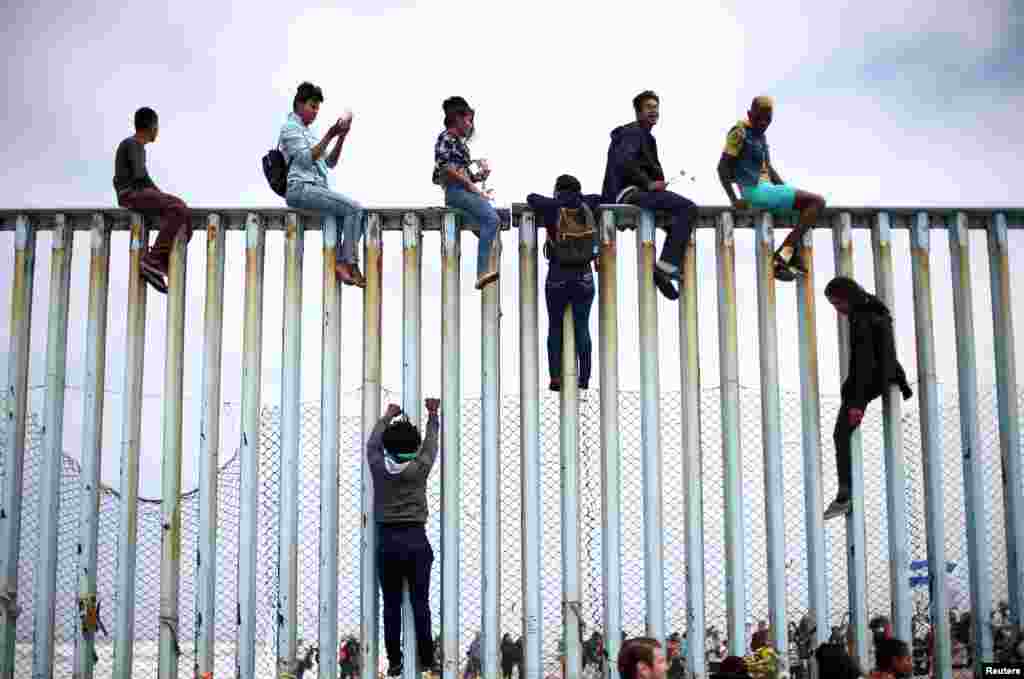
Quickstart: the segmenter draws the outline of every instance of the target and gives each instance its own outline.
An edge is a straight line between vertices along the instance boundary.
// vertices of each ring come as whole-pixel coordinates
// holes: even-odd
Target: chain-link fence
[[[262,409],[257,560],[257,669],[261,677],[275,674],[281,463],[279,407]],[[545,391],[541,398],[542,568],[542,637],[545,675],[558,673],[562,607],[559,415],[558,395]],[[602,539],[599,392],[580,392],[580,553],[584,633],[603,632],[601,559]],[[340,427],[339,640],[359,635],[359,585],[361,450],[360,392],[344,394]],[[641,634],[645,623],[639,393],[619,394],[622,462],[622,605],[624,632]],[[746,565],[747,621],[769,618],[760,390],[742,387],[740,409]],[[663,393],[661,401],[665,597],[669,632],[685,630],[685,494],[690,486],[682,474],[680,393]],[[301,405],[298,634],[301,649],[317,643],[319,606],[320,494],[320,412],[318,404]],[[518,639],[521,629],[522,571],[519,398],[506,395],[501,401],[501,630]],[[238,605],[240,478],[237,448],[225,450],[218,480],[218,547],[215,675],[234,676]],[[725,630],[724,524],[719,389],[701,393],[706,624]],[[466,398],[462,404],[461,627],[459,640],[462,659],[480,626],[480,398]],[[782,394],[782,427],[788,616],[795,621],[807,610],[807,570],[799,395]],[[869,615],[887,612],[890,604],[881,410],[877,402],[870,407],[861,430],[863,445]],[[71,677],[75,641],[80,477],[79,463],[65,454],[61,481],[56,628],[55,677]],[[30,676],[35,567],[39,541],[39,478],[44,449],[38,412],[28,418],[19,581],[16,676]],[[159,500],[143,499],[139,503],[136,592],[135,659],[133,677],[156,676],[161,525]],[[1006,551],[996,399],[994,390],[982,390],[979,402],[980,459],[985,468],[987,527],[991,551],[993,601],[1007,598]],[[966,589],[968,573],[958,404],[947,393],[941,409],[946,558],[958,565],[952,577]],[[197,490],[183,495],[180,644],[182,676],[193,676],[198,625],[196,575],[199,506]],[[908,559],[926,559],[919,419],[915,399],[903,403],[903,451],[907,473]],[[120,509],[119,493],[104,487],[99,508],[98,598],[103,629],[113,632]],[[837,520],[826,525],[826,568],[829,621],[837,625],[846,612],[845,523]],[[821,403],[821,445],[825,500],[837,490],[830,426],[840,403],[827,396]],[[437,550],[440,543],[440,472],[436,468],[430,480],[428,535]],[[113,641],[102,629],[97,638],[96,677],[110,677],[113,665]],[[226,440],[238,440],[240,409],[230,403],[221,411]],[[431,600],[435,636],[440,632],[440,558],[434,565]],[[322,661],[337,659],[337,649],[321,649]],[[400,402],[399,393],[385,392],[381,400]],[[914,598],[927,602],[927,588],[920,588]]]

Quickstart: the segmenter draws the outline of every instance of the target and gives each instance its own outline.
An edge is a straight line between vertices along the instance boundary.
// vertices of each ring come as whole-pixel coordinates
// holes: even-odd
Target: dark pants
[[[578,364],[578,380],[580,385],[588,385],[591,373],[592,343],[589,328],[589,316],[595,296],[595,287],[592,275],[563,281],[548,281],[545,286],[545,294],[549,317],[549,328],[547,344],[550,374],[552,378],[560,378],[562,367],[563,332],[563,317],[567,306],[571,305],[574,324],[575,342]]]
[[[429,603],[429,590],[431,570],[434,557],[423,524],[394,526],[380,524],[378,534],[378,576],[382,592],[385,646],[389,663],[395,667],[403,662],[401,638],[401,613],[403,581],[408,581],[414,617],[420,666],[425,669],[433,665],[434,654]]]
[[[694,224],[698,214],[697,206],[690,200],[673,192],[665,190],[650,192],[634,191],[625,198],[628,203],[646,209],[667,211],[671,213],[672,220],[660,259],[666,263],[680,268],[685,250],[688,246]]]
[[[161,225],[156,241],[148,251],[147,259],[166,272],[174,239],[179,232],[184,231],[186,243],[192,238],[192,230],[190,212],[186,204],[179,198],[152,188],[135,191],[128,191],[118,196],[118,205],[148,215],[155,214],[160,217]]]
[[[839,490],[839,494],[849,497],[851,492],[852,463],[851,450],[851,439],[853,432],[860,426],[851,426],[849,418],[849,410],[851,405],[844,399],[840,406],[834,431],[834,442]]]

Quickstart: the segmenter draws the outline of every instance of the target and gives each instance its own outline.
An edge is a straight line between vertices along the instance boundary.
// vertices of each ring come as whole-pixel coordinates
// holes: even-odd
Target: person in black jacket
[[[589,318],[595,296],[594,267],[590,261],[576,266],[563,263],[551,254],[549,247],[554,241],[561,209],[590,210],[591,215],[595,214],[602,197],[595,195],[583,195],[581,184],[575,177],[565,174],[556,179],[554,197],[550,198],[534,193],[528,194],[527,203],[536,211],[548,234],[545,252],[549,259],[549,266],[545,283],[545,295],[549,317],[547,348],[549,361],[550,391],[560,391],[561,379],[563,336],[563,317],[566,307],[571,305],[574,323],[575,342],[578,364],[578,385],[580,389],[588,389],[592,366],[592,343],[589,327]],[[600,240],[599,230],[595,222],[593,252],[597,256]]]
[[[850,441],[853,432],[859,427],[868,403],[880,396],[888,397],[890,384],[897,384],[905,400],[913,396],[904,371],[896,356],[892,317],[888,308],[878,297],[867,292],[855,281],[846,277],[836,277],[826,285],[825,295],[838,313],[848,316],[850,342],[848,375],[841,388],[842,400],[834,432],[834,437],[839,485],[837,496],[826,511],[824,518],[828,519],[848,513],[851,505],[851,462]]]
[[[671,228],[654,271],[654,281],[660,291],[670,300],[678,299],[679,294],[672,282],[681,279],[681,262],[690,239],[693,225],[697,217],[697,207],[692,201],[666,189],[667,184],[658,156],[656,140],[651,131],[659,118],[659,97],[648,89],[632,99],[637,121],[616,128],[612,131],[601,199],[606,203],[628,203],[647,209],[669,211],[672,215]]]

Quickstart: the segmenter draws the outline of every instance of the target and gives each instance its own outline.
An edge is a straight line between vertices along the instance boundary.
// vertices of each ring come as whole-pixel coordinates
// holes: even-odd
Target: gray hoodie
[[[413,523],[426,523],[428,515],[425,489],[428,477],[434,462],[438,446],[439,417],[432,413],[428,419],[425,436],[417,457],[407,462],[398,462],[386,455],[382,439],[389,420],[383,417],[378,421],[367,443],[367,461],[371,471],[374,485],[374,507],[375,519],[378,524]]]

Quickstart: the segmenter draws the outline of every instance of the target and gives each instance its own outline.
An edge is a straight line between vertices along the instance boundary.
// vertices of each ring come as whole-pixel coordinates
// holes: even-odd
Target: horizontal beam
[[[1008,229],[1024,229],[1024,207],[884,207],[828,207],[820,216],[817,228],[831,229],[832,220],[843,212],[852,215],[851,229],[870,229],[880,212],[889,215],[891,229],[911,229],[915,214],[928,214],[931,228],[946,229],[959,212],[966,215],[968,229],[986,230],[997,214],[1005,215]],[[130,210],[107,207],[70,207],[66,208],[48,208],[0,209],[0,231],[13,231],[18,215],[25,215],[36,230],[53,230],[57,214],[64,215],[66,227],[78,231],[91,231],[93,215],[101,214],[113,230],[130,230]],[[230,230],[245,231],[247,215],[255,213],[262,217],[267,230],[283,230],[287,214],[297,214],[304,231],[316,231],[322,229],[318,212],[277,207],[191,207],[194,228],[203,230],[210,215],[218,215],[224,228]],[[419,216],[423,230],[440,231],[446,208],[427,206],[367,208],[368,212],[379,215],[382,231],[402,231],[404,214],[414,213]],[[635,228],[640,209],[634,205],[602,204],[600,210],[613,210],[617,216],[617,225],[620,229]],[[518,227],[521,214],[531,211],[528,205],[516,202],[511,208],[498,208],[502,230]],[[714,228],[718,215],[733,211],[725,206],[705,206],[699,208],[698,228]],[[763,211],[753,210],[735,214],[734,228],[753,229]],[[669,213],[658,212],[656,222],[660,226],[671,219]],[[476,225],[464,223],[461,230],[476,231]],[[787,220],[779,220],[778,228],[787,228]]]

